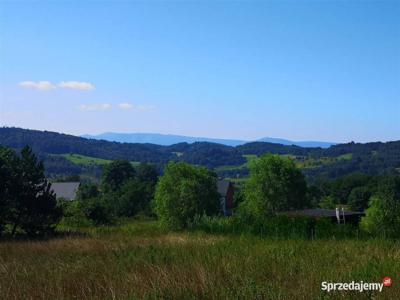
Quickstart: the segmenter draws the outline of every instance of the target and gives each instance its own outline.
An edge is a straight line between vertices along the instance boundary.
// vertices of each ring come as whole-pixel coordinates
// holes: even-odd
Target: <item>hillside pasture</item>
[[[69,161],[77,165],[88,166],[92,166],[96,165],[99,166],[103,166],[113,161],[111,160],[110,160],[99,158],[88,156],[78,154],[70,153],[68,154],[64,154],[58,155],[65,158]],[[140,165],[139,164],[139,162],[133,161],[130,163],[134,166]]]

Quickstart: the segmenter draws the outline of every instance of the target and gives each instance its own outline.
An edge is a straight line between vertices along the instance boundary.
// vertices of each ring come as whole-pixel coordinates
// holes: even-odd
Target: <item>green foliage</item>
[[[319,204],[319,207],[325,209],[334,209],[338,206],[337,205],[333,197],[331,196],[327,196],[323,197]]]
[[[139,213],[150,214],[150,203],[153,198],[154,192],[154,186],[144,181],[142,181],[137,178],[129,180],[123,185],[118,193],[116,198],[113,203],[114,208],[117,216],[124,217],[130,217],[134,216]]]
[[[85,184],[81,184],[77,192],[77,200],[81,200],[98,197],[100,193],[100,192],[97,185],[91,183],[87,183]]]
[[[354,173],[337,179],[332,182],[330,189],[330,193],[334,198],[337,203],[346,204],[349,196],[352,190],[357,187],[364,186],[368,185],[369,181],[370,181],[371,177],[367,175],[358,173]]]
[[[17,128],[0,128],[0,144],[16,149],[20,149],[26,145],[30,145],[45,163],[47,174],[57,177],[62,175],[87,173],[96,178],[101,175],[101,166],[109,160],[120,159],[131,161],[153,163],[163,166],[170,160],[184,161],[193,164],[215,168],[223,166],[229,166],[219,170],[219,176],[225,177],[247,176],[246,159],[255,155],[259,156],[269,153],[294,156],[299,167],[306,167],[301,170],[310,181],[316,182],[320,178],[326,180],[340,177],[357,172],[373,175],[397,174],[400,163],[400,141],[383,143],[369,143],[363,144],[351,143],[334,145],[327,149],[315,148],[306,148],[261,142],[254,142],[234,147],[210,143],[195,143],[191,144],[183,143],[167,146],[144,144],[117,143],[105,141],[87,139],[74,136],[45,131],[28,130]]]
[[[390,177],[380,183],[378,191],[371,199],[369,208],[366,211],[366,215],[361,222],[361,227],[368,232],[377,235],[382,235],[386,237],[400,237],[400,177]]]
[[[155,188],[158,178],[158,172],[154,166],[142,163],[137,168],[133,176],[131,175],[116,189],[105,193],[106,198],[110,203],[116,216],[121,217],[132,217],[140,213],[148,216],[152,214],[150,202],[154,199]]]
[[[303,175],[296,167],[294,163],[290,158],[282,157],[278,155],[265,155],[258,159],[254,160],[250,163],[250,177],[245,186],[245,193],[246,199],[241,208],[254,217],[262,217],[275,214],[276,212],[285,210],[303,208],[308,205],[306,196],[307,186]]]
[[[110,224],[114,223],[115,219],[112,208],[111,203],[115,202],[114,195],[112,194],[107,194],[102,197],[92,198],[83,200],[79,202],[79,206],[86,218],[92,221],[96,225],[103,225]]]
[[[15,235],[18,231],[23,232],[31,236],[36,235],[41,235],[52,231],[60,219],[62,212],[57,205],[55,194],[51,190],[51,186],[44,176],[44,169],[43,165],[37,158],[29,147],[24,147],[21,151],[20,157],[11,151],[3,148],[0,151],[0,183],[1,187],[0,198],[0,214],[2,218],[0,225],[0,234],[6,224],[11,226],[11,235]]]
[[[62,208],[63,212],[63,217],[59,224],[58,228],[64,228],[75,229],[84,227],[88,227],[95,224],[95,223],[86,216],[83,210],[82,205],[80,201],[72,201],[64,200],[66,201],[61,200],[59,204]]]
[[[349,195],[348,200],[348,204],[352,210],[357,211],[363,211],[368,207],[368,203],[370,199],[371,195],[371,190],[366,186],[362,186],[354,188],[353,188]]]
[[[213,216],[197,216],[191,225],[191,230],[198,230],[214,234],[228,234],[241,235],[246,234],[258,236],[266,238],[293,239],[337,239],[358,238],[365,237],[359,231],[357,227],[351,224],[341,225],[334,223],[328,218],[315,219],[308,217],[288,217],[283,215],[279,215],[261,219],[247,218],[242,215],[238,215],[228,218]]]
[[[137,177],[139,181],[148,183],[153,186],[155,186],[158,180],[159,173],[154,165],[144,163],[140,163],[136,169]]]
[[[124,182],[135,176],[135,171],[133,167],[128,160],[116,160],[108,164],[104,168],[102,179],[102,186],[103,192],[114,192],[120,189]]]
[[[20,175],[19,164],[19,160],[14,151],[8,148],[0,147],[0,236],[3,231],[5,226],[8,222],[8,219],[11,213],[11,210],[16,201],[19,194],[18,190],[19,186],[18,184]]]
[[[156,187],[155,200],[155,211],[163,226],[176,229],[185,228],[193,221],[196,215],[211,215],[216,214],[219,210],[219,197],[216,184],[216,177],[208,169],[201,167],[196,167],[183,163],[178,163],[170,162],[167,166],[164,174],[160,179]]]

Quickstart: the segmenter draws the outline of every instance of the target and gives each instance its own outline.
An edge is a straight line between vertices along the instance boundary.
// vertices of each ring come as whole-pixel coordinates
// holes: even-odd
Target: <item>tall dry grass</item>
[[[108,227],[84,230],[87,236],[72,236],[43,241],[0,241],[0,299],[275,299],[400,299],[400,243],[392,241],[322,240],[317,241],[297,240],[274,240],[245,236],[221,236],[196,233],[168,233],[158,230],[154,222],[138,222],[117,227]],[[327,293],[320,290],[321,281],[349,281],[380,282],[384,276],[391,276],[394,281],[392,288],[384,288],[383,293],[335,292]]]

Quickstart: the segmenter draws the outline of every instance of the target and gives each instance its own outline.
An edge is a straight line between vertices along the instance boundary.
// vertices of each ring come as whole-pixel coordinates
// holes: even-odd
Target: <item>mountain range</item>
[[[96,135],[82,135],[82,137],[91,139],[102,140],[125,143],[147,143],[166,146],[169,146],[174,144],[183,143],[208,142],[221,144],[229,146],[237,146],[252,142],[266,142],[287,145],[293,145],[301,147],[313,147],[328,148],[336,143],[331,142],[313,141],[293,141],[285,139],[277,138],[265,137],[257,140],[251,141],[231,139],[225,139],[202,137],[198,137],[168,134],[150,133],[120,133],[109,132]]]
[[[232,146],[209,142],[179,143],[167,146],[148,143],[123,143],[92,139],[54,132],[5,127],[0,127],[0,145],[19,151],[28,144],[44,163],[48,178],[58,178],[71,175],[79,175],[83,178],[91,178],[97,180],[101,177],[103,165],[117,159],[130,160],[133,164],[146,163],[154,164],[161,171],[169,161],[183,161],[193,165],[202,166],[212,169],[222,178],[245,178],[248,174],[248,164],[254,159],[268,153],[290,157],[310,181],[315,181],[336,178],[357,172],[371,175],[394,174],[400,174],[400,141],[383,142],[337,144],[325,149],[318,147],[303,147],[265,142],[251,142],[236,146]]]

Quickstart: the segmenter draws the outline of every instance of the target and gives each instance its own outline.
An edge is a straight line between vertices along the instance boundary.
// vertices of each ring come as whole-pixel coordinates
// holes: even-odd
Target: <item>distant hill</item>
[[[256,141],[261,142],[266,142],[278,144],[287,145],[293,145],[301,147],[311,148],[313,147],[328,148],[331,146],[338,144],[336,143],[331,142],[313,141],[294,141],[278,138],[274,138],[266,137],[258,140]]]
[[[229,146],[236,146],[245,144],[252,141],[229,139],[224,139],[201,137],[197,137],[167,134],[149,133],[117,133],[109,132],[96,135],[82,135],[82,137],[92,139],[111,141],[125,143],[148,143],[167,146],[179,143],[187,143],[202,142],[217,143]],[[294,141],[283,139],[266,137],[255,141],[273,143],[285,145],[293,145],[301,147],[316,147],[327,148],[336,144],[331,142],[309,141]]]
[[[356,172],[360,172],[373,175],[389,173],[400,174],[400,141],[386,142],[336,144],[326,149],[319,147],[304,147],[266,142],[253,142],[232,146],[209,142],[178,143],[169,146],[146,143],[122,143],[103,140],[91,139],[54,132],[2,127],[0,131],[0,144],[14,149],[18,151],[26,145],[31,146],[36,154],[44,161],[47,175],[51,177],[80,174],[93,178],[99,178],[104,164],[111,160],[120,159],[126,159],[136,164],[142,162],[152,163],[162,169],[168,161],[182,161],[215,169],[218,175],[222,177],[242,177],[248,174],[247,162],[266,153],[270,153],[288,156],[295,160],[297,165],[310,180],[335,178]]]
[[[196,137],[176,135],[167,134],[147,133],[114,133],[110,132],[108,133],[104,133],[97,135],[82,135],[82,137],[92,139],[111,141],[125,143],[147,143],[168,146],[175,144],[182,143],[207,142],[213,143],[217,143],[230,146],[234,146],[241,145],[247,142],[242,140],[224,139],[211,138],[201,137]]]

